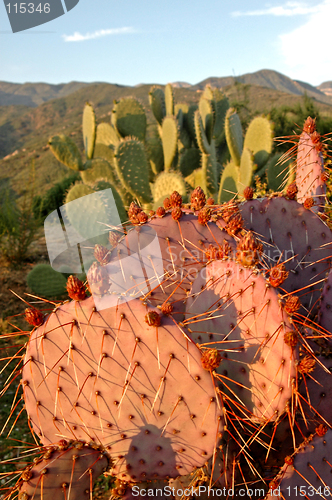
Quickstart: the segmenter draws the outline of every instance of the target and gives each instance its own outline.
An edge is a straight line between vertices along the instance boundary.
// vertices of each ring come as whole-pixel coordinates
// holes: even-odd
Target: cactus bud
[[[142,208],[134,202],[132,202],[128,210],[128,216],[131,223],[135,225],[139,224],[138,214],[142,211]]]
[[[207,349],[207,350],[203,352],[202,357],[201,359],[204,370],[208,370],[212,371],[216,369],[220,365],[221,357],[221,356],[217,349]]]
[[[295,182],[293,182],[287,187],[286,194],[289,199],[293,200],[295,199],[298,192],[298,189]]]
[[[177,221],[182,217],[183,213],[180,207],[174,207],[171,214],[173,219],[173,220]]]
[[[170,203],[173,208],[176,207],[181,207],[182,205],[182,196],[176,191],[175,191],[171,194],[170,199]]]
[[[311,209],[314,205],[315,203],[313,198],[311,197],[310,197],[306,199],[305,200],[303,204],[303,207],[306,209]]]
[[[96,244],[94,250],[94,256],[98,262],[102,265],[105,265],[109,263],[111,257],[108,249],[102,245],[98,244]]]
[[[316,364],[316,360],[308,355],[302,359],[298,365],[298,371],[303,374],[305,374],[313,372]]]
[[[156,326],[156,327],[160,326],[161,322],[160,316],[157,312],[153,311],[151,311],[147,313],[145,317],[145,322],[150,326]]]
[[[284,305],[284,308],[286,312],[290,315],[291,315],[298,311],[301,305],[299,297],[298,297],[294,295],[289,295],[291,296],[288,296]]]
[[[254,191],[252,187],[248,186],[244,189],[243,194],[243,195],[246,200],[250,200],[253,199]]]
[[[109,280],[107,270],[96,262],[94,262],[87,273],[87,277],[89,284],[90,289],[92,294],[96,293],[98,295],[102,295],[108,291],[109,285]]]
[[[248,231],[240,240],[237,246],[236,261],[241,264],[245,267],[252,267],[258,264],[261,255],[263,251],[263,245],[257,239],[252,232],[253,231]]]
[[[83,284],[81,280],[80,280],[76,277],[72,275],[68,277],[66,286],[68,294],[70,298],[76,301],[84,300],[86,297],[86,292]]]
[[[204,207],[204,206],[206,202],[206,197],[201,187],[199,186],[194,189],[194,190],[191,195],[191,204],[194,211],[199,210]]]
[[[203,368],[206,370],[214,371],[220,364],[221,360],[222,359],[220,354],[217,349],[210,348],[203,352],[201,360]]]
[[[309,134],[311,134],[316,130],[316,126],[315,119],[313,119],[309,116],[306,120],[303,127],[303,131]]]
[[[163,305],[162,303],[161,309],[162,313],[167,316],[171,314],[173,310],[173,308],[172,304],[168,303],[164,303]]]
[[[109,231],[108,239],[112,247],[116,246],[118,242],[123,235],[123,233],[113,231]]]
[[[198,222],[202,225],[206,225],[207,223],[211,218],[211,211],[208,207],[204,207],[198,211]]]
[[[237,234],[243,227],[244,222],[240,212],[234,212],[229,218],[227,222],[227,224],[225,228],[227,232],[230,236],[233,236]]]
[[[148,220],[148,215],[143,211],[141,212],[137,215],[137,219],[138,218],[140,224],[143,224],[147,222]]]
[[[291,330],[288,331],[284,333],[284,340],[287,345],[292,348],[295,348],[298,342],[298,336],[296,332]]]
[[[328,427],[324,424],[320,424],[316,427],[315,431],[316,433],[319,437],[323,437],[326,433],[328,431]]]
[[[37,326],[37,327],[43,324],[44,320],[44,316],[43,313],[35,308],[26,308],[25,311],[25,319],[30,325]]]
[[[285,264],[277,264],[277,265],[271,268],[269,272],[269,277],[268,281],[272,287],[279,287],[287,278],[289,274],[284,265]]]
[[[165,210],[168,210],[172,208],[171,203],[169,198],[167,198],[169,197],[165,198],[163,202],[163,207],[164,205]]]
[[[164,217],[166,212],[164,207],[158,207],[156,213],[157,217]]]

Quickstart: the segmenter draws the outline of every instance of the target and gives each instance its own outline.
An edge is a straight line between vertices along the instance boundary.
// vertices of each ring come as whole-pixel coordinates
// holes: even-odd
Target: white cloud
[[[266,15],[279,16],[290,16],[305,15],[314,13],[319,10],[319,6],[312,6],[310,7],[302,3],[298,2],[287,2],[283,5],[274,7],[269,7],[265,9],[242,12],[240,11],[235,11],[231,13],[231,17],[250,16],[262,16]]]
[[[312,82],[317,85],[327,80],[332,80],[332,62],[331,39],[332,0],[325,0],[317,6],[317,12],[313,13],[307,21],[301,26],[288,33],[283,34],[279,36],[280,51],[286,66],[292,70],[292,77],[300,80]]]
[[[124,34],[133,33],[137,32],[131,27],[123,27],[103,30],[105,29],[95,31],[91,33],[82,34],[76,31],[73,35],[62,35],[65,42],[76,42],[94,39],[106,36]]]

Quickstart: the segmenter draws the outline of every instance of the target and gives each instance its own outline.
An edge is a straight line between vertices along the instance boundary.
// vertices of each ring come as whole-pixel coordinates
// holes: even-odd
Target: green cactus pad
[[[96,184],[92,187],[96,191],[102,191],[108,189],[112,189],[112,193],[116,204],[116,206],[121,222],[125,222],[128,218],[126,210],[123,203],[120,195],[114,185],[113,185],[105,180],[100,180],[96,182]]]
[[[266,117],[258,116],[252,120],[249,126],[245,135],[244,144],[244,148],[249,148],[253,152],[254,156],[254,162],[257,166],[258,169],[260,169],[265,165],[272,150],[273,144],[273,137],[272,124]]]
[[[109,164],[113,166],[114,164],[114,150],[112,147],[104,145],[105,144],[96,143],[94,153],[94,159],[102,159],[106,160]]]
[[[194,116],[194,122],[195,126],[196,138],[199,148],[203,154],[210,154],[211,152],[211,147],[206,136],[204,126],[199,110],[196,110]]]
[[[83,165],[80,152],[77,146],[73,140],[66,135],[60,134],[49,139],[48,143],[52,152],[57,159],[69,168],[76,171],[80,171],[83,170]]]
[[[187,193],[186,192],[186,185],[184,180],[180,174],[176,173],[162,172],[156,178],[153,187],[153,197],[155,202],[164,197],[164,198],[168,196],[174,192],[172,191],[177,191],[181,196],[185,197]]]
[[[115,103],[112,114],[112,123],[118,132],[123,137],[132,136],[142,141],[145,139],[146,127],[146,117],[144,109],[141,103],[135,97],[126,97]]]
[[[83,136],[83,141],[87,160],[93,158],[94,147],[96,136],[96,130],[95,113],[93,107],[88,103],[86,103],[83,112],[82,126]]]
[[[166,115],[165,95],[162,89],[158,87],[154,86],[150,89],[149,96],[149,100],[152,111],[155,118],[160,125]]]
[[[185,178],[185,180],[189,186],[193,189],[199,186],[201,187],[205,194],[207,194],[208,190],[206,184],[206,176],[204,171],[202,167],[198,169],[194,170],[190,175]]]
[[[179,152],[183,150],[183,149],[187,149],[191,147],[191,138],[187,130],[183,127],[180,130],[180,135],[178,143],[178,150]]]
[[[218,188],[217,179],[217,166],[215,158],[212,154],[208,155],[203,154],[202,157],[202,169],[206,179],[206,184],[207,188],[210,193],[214,193],[217,192]]]
[[[96,145],[101,144],[107,146],[117,146],[120,140],[120,136],[119,135],[113,126],[107,123],[103,122],[103,123],[98,124],[97,128],[96,137]]]
[[[184,116],[184,125],[190,136],[192,140],[196,141],[195,120],[194,116],[196,111],[198,110],[198,105],[196,104],[191,104],[188,109],[188,111]]]
[[[60,265],[58,269],[58,272],[66,276],[67,279],[69,275],[74,275],[83,282],[86,281],[86,273],[73,273],[72,268],[71,266],[65,264],[61,265]],[[90,266],[93,262],[93,259],[91,263]]]
[[[54,270],[50,265],[46,264],[38,264],[28,273],[27,278],[27,283],[29,287],[35,295],[48,298],[59,297],[66,292],[66,280],[64,276],[59,272]]]
[[[202,96],[199,102],[199,111],[201,116],[204,129],[209,143],[211,143],[212,138],[213,134],[214,124],[214,110],[211,101]]]
[[[70,203],[70,202],[82,197],[93,193],[94,191],[92,188],[87,185],[80,183],[79,184],[75,184],[68,192],[66,198],[66,203]]]
[[[179,129],[181,130],[183,128],[184,114],[182,109],[181,108],[177,108],[179,109],[175,112],[175,116],[177,120]]]
[[[107,189],[110,188],[112,192],[107,191],[98,193],[88,186],[83,184],[76,184],[68,193],[66,199],[66,213],[69,221],[82,237],[87,240],[94,238],[94,243],[107,244],[107,225],[118,225],[120,220],[125,221],[127,217],[121,200],[115,188],[111,185],[107,185]],[[116,206],[117,211],[112,212],[113,207],[111,193],[112,193]],[[90,194],[89,198],[85,197]],[[76,203],[69,203],[74,201]]]
[[[242,153],[240,166],[239,169],[239,175],[237,185],[238,192],[241,196],[245,188],[251,185],[253,177],[254,167],[253,154],[250,149],[244,148]]]
[[[90,167],[82,172],[81,176],[84,183],[92,187],[98,180],[106,180],[114,184],[115,180],[114,173],[109,163],[105,159],[99,158],[95,159],[89,160]]]
[[[214,93],[210,85],[206,85],[202,94],[202,97],[210,101],[212,101],[214,98]]]
[[[225,119],[225,131],[227,144],[233,161],[236,166],[240,166],[242,152],[243,148],[243,139],[242,126],[239,117],[234,108],[228,108]]]
[[[164,167],[166,172],[170,170],[173,161],[177,151],[178,133],[178,127],[176,118],[173,116],[166,116],[162,123],[162,143],[164,155]]]
[[[218,152],[218,160],[221,165],[225,165],[231,158],[230,159],[230,155],[226,142],[220,147],[219,145]]]
[[[173,89],[171,84],[167,84],[165,87],[165,102],[166,112],[166,116],[169,116],[174,115],[174,100]]]
[[[186,103],[177,103],[174,108],[174,112],[177,117],[178,115],[180,110],[182,111],[184,119],[186,117],[184,116],[188,113],[189,109],[189,105]]]
[[[184,149],[180,156],[179,163],[179,168],[184,178],[188,176],[195,170],[200,168],[201,164],[201,157],[200,150],[193,148],[188,149]]]
[[[215,113],[214,136],[215,141],[217,146],[221,145],[225,139],[225,119],[227,111],[229,108],[229,102],[227,97],[218,89],[214,89],[213,94]]]
[[[231,160],[225,167],[221,175],[219,191],[218,196],[218,204],[226,202],[234,198],[237,194],[238,190],[237,186],[239,174],[239,168]]]
[[[149,138],[146,144],[149,162],[153,173],[156,175],[163,170],[164,166],[164,156],[162,143],[160,137],[156,135],[156,136]]]
[[[130,192],[132,196],[138,199],[142,203],[149,203],[152,197],[150,187],[148,182],[149,174],[149,167],[143,143],[135,138],[129,138],[121,141],[115,151],[115,168],[122,185]]]
[[[282,155],[278,154],[271,157],[268,162],[266,168],[267,169],[268,187],[273,191],[282,191],[286,186],[291,175],[290,171],[291,167],[291,160],[282,163],[280,162]]]

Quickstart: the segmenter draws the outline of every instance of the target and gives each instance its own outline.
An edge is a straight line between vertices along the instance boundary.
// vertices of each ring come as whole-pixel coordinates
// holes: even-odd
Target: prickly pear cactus
[[[15,370],[6,380],[1,395],[7,394],[11,381],[21,380],[4,427],[16,425],[16,409],[23,400],[34,439],[41,456],[6,478],[5,500],[63,500],[93,498],[93,481],[102,473],[112,477],[112,498],[153,496],[187,498],[219,496],[257,499],[294,498],[304,491],[308,498],[328,498],[331,484],[331,416],[329,401],[331,390],[330,276],[332,235],[326,214],[317,215],[310,204],[294,200],[299,188],[291,182],[286,192],[256,200],[252,186],[243,187],[244,203],[236,200],[236,193],[224,203],[225,174],[218,204],[197,185],[186,204],[181,195],[188,189],[179,173],[167,172],[158,175],[182,189],[171,192],[152,210],[131,202],[125,225],[110,224],[107,246],[100,243],[83,249],[92,257],[86,284],[70,275],[66,287],[70,301],[47,302],[40,309],[33,300],[24,315],[32,329],[25,344],[14,357],[1,360],[5,371],[9,362],[19,360]],[[219,131],[225,114],[226,136],[238,130],[237,121],[220,96],[206,88],[199,110],[178,108],[177,119],[181,128],[190,115],[195,123],[203,166],[186,177],[201,177],[206,186],[216,166],[216,123]],[[135,138],[118,142],[115,153],[115,169],[132,190],[145,191],[150,201],[149,171],[142,143]],[[166,113],[174,123],[174,103],[170,85],[164,95],[155,88],[150,99],[161,124]],[[230,163],[229,174],[238,192],[239,174],[243,162],[240,180],[249,179],[244,160],[259,152],[245,153],[240,140],[231,142],[239,154],[237,163]],[[116,107],[115,126],[127,126],[127,102]],[[134,172],[131,157],[141,156]],[[87,213],[89,204],[88,200],[81,212]],[[107,216],[107,206],[103,205],[102,213]],[[186,490],[179,494],[181,484]]]

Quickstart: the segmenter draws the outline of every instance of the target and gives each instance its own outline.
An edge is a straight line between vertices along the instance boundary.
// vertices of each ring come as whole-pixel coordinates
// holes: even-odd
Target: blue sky
[[[210,76],[235,76],[264,69],[273,69],[293,78],[317,85],[332,78],[331,24],[332,18],[332,0],[314,0],[310,2],[280,1],[263,2],[256,0],[137,0],[80,0],[77,6],[64,15],[44,25],[19,33],[12,34],[3,1],[0,6],[0,80],[22,83],[31,82],[65,83],[73,80],[89,82],[98,81],[129,85],[184,81],[194,84]]]

